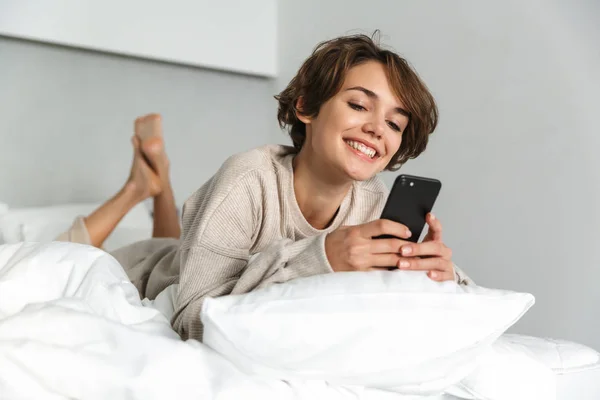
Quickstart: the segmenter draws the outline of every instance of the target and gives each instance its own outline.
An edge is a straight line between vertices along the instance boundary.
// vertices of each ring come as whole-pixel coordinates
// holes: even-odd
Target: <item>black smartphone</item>
[[[440,180],[403,174],[398,176],[395,180],[392,188],[381,216],[382,219],[386,219],[401,223],[408,227],[412,234],[407,240],[417,243],[426,224],[426,216],[432,209],[441,189],[441,184]],[[377,238],[390,237],[389,235],[384,235]]]

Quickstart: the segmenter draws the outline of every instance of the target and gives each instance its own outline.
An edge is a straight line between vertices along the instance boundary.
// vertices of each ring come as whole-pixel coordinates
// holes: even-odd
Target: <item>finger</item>
[[[438,241],[428,241],[430,242],[414,243],[409,243],[402,246],[400,250],[400,254],[405,257],[428,256],[440,257],[450,259],[452,254],[450,249],[443,243]]]
[[[423,258],[415,258],[411,257],[409,258],[401,258],[397,264],[400,269],[407,270],[415,270],[438,271],[443,272],[453,270],[452,262],[439,257]]]
[[[428,213],[426,217],[427,225],[428,223],[429,229],[430,239],[436,241],[442,241],[442,226],[441,222],[437,219],[433,213]]]
[[[435,281],[441,282],[444,281],[454,281],[455,279],[454,271],[453,270],[451,271],[446,271],[442,272],[438,271],[429,271],[427,274],[429,278]]]
[[[400,253],[402,246],[409,244],[410,242],[403,240],[394,238],[386,239],[375,239],[371,240],[370,249],[369,249],[371,254],[392,253]]]
[[[389,235],[397,238],[401,238],[406,239],[410,238],[412,234],[408,228],[404,225],[400,223],[393,221],[385,219],[379,219],[363,225],[361,231],[362,235],[366,238],[374,238],[383,235]]]
[[[385,254],[375,254],[370,257],[369,264],[372,267],[386,268],[389,267],[397,267],[398,263],[401,258],[398,254],[392,253]]]
[[[394,266],[390,266],[392,267],[371,267],[366,270],[368,271],[398,271],[398,268]]]

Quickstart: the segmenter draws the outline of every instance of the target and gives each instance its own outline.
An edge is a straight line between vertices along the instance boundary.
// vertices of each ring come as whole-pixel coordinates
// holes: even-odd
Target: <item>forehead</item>
[[[349,88],[359,86],[363,87],[376,93],[380,100],[387,103],[391,106],[404,108],[401,100],[395,95],[393,87],[391,86],[386,73],[386,67],[378,62],[370,61],[350,68],[346,74],[342,88],[342,92]]]

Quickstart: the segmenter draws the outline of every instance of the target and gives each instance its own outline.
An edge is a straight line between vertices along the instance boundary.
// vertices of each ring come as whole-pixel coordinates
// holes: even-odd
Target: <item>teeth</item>
[[[346,140],[346,143],[353,148],[361,152],[371,158],[373,158],[376,154],[376,150],[373,149],[361,143],[350,140]]]

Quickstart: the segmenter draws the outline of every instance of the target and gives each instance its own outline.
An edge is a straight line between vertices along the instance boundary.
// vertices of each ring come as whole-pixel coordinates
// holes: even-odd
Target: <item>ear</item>
[[[303,114],[304,102],[304,100],[302,96],[300,96],[297,101],[295,107],[295,112],[297,119],[306,124],[310,124],[312,120],[313,119]]]

